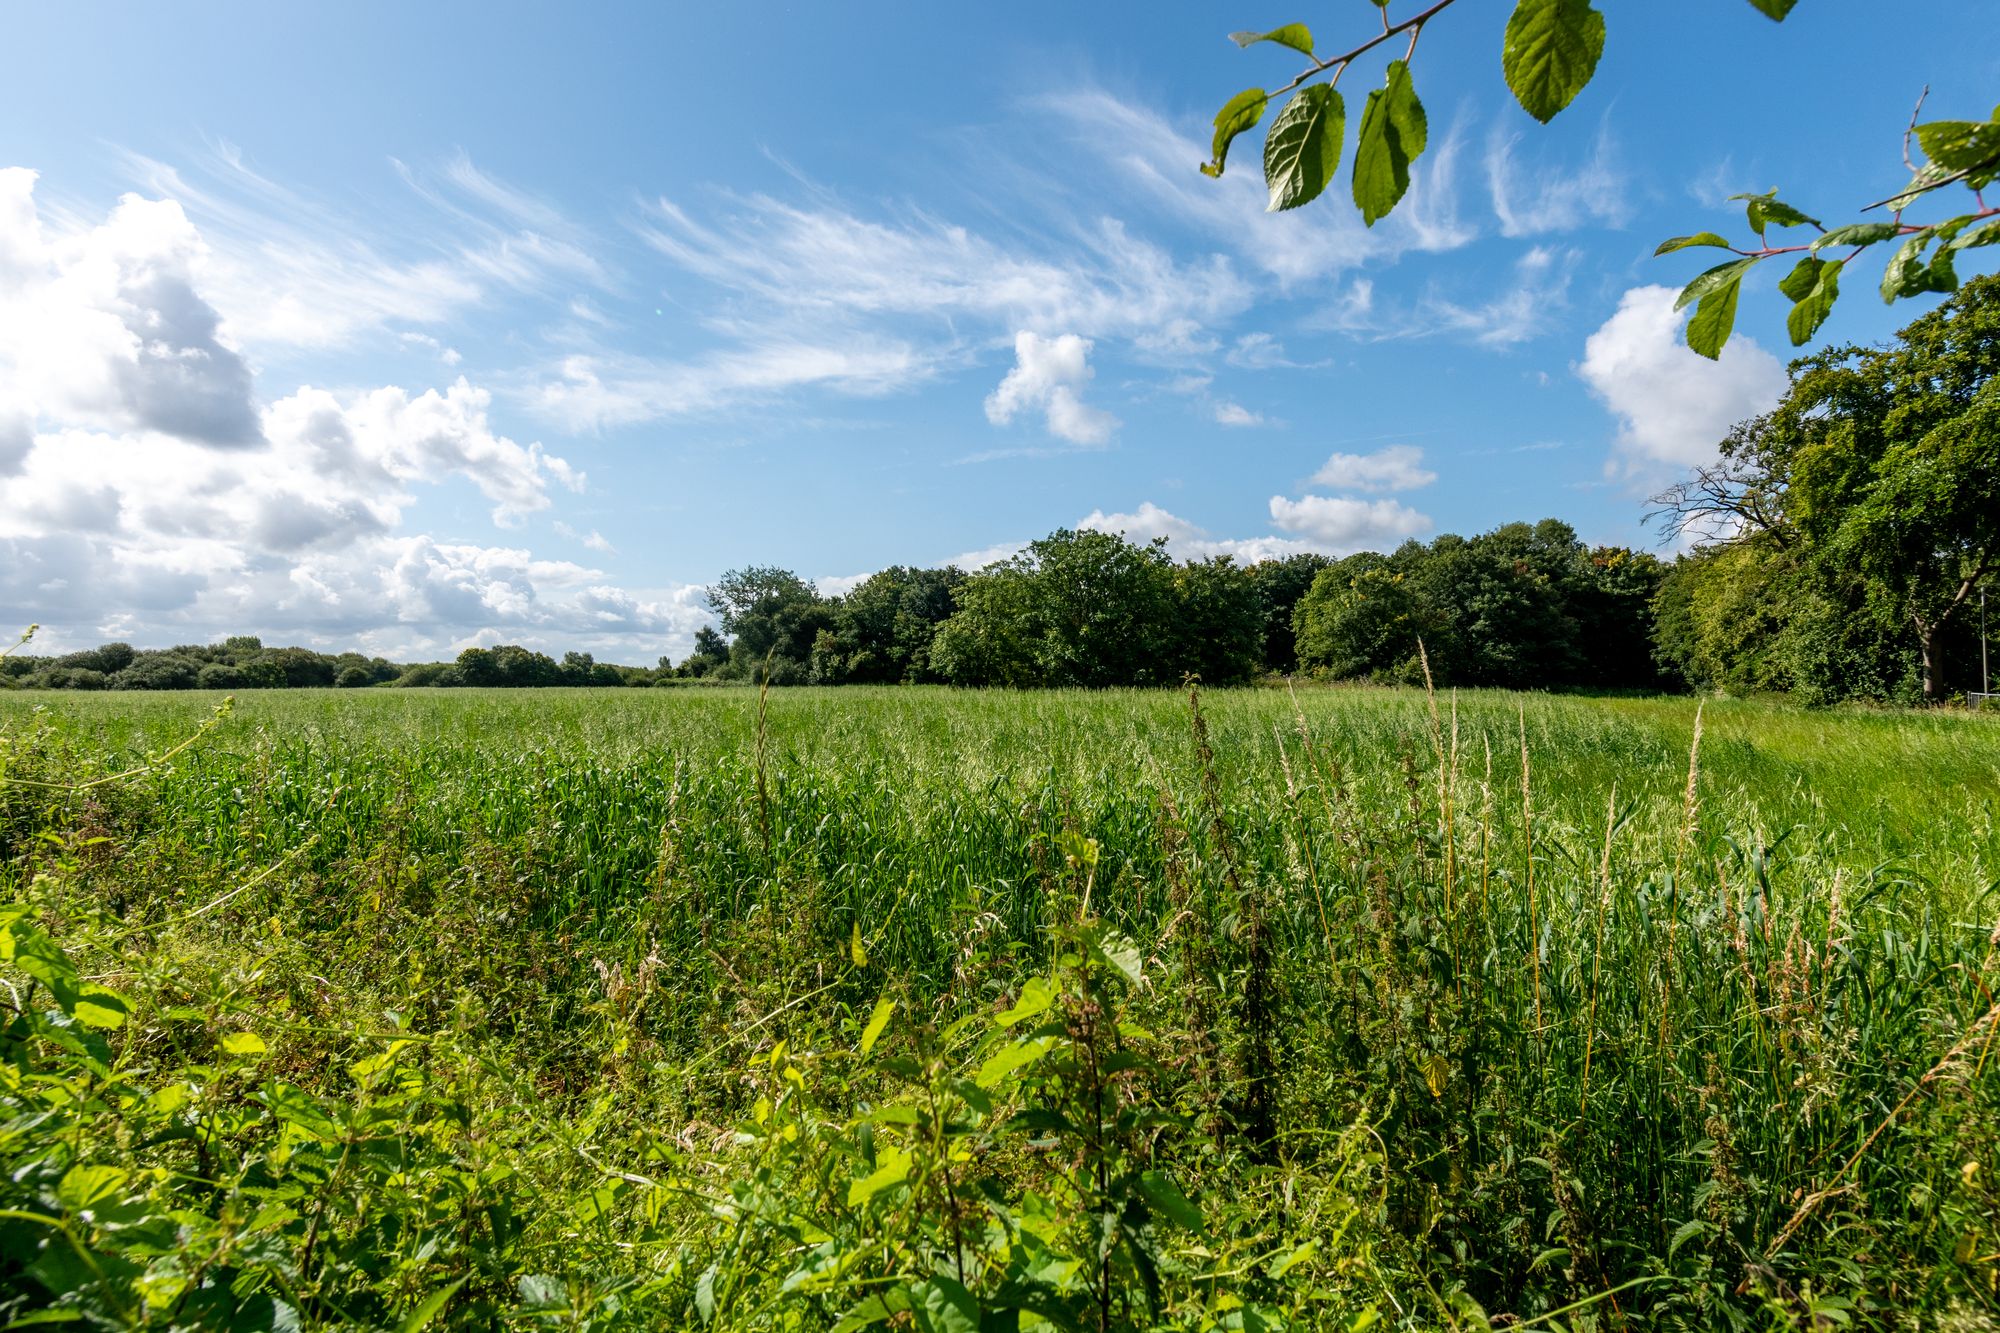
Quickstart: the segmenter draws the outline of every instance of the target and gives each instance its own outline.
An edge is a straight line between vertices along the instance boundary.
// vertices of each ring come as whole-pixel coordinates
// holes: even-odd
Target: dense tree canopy
[[[1966,683],[1965,664],[1973,655],[1965,613],[2000,568],[2000,296],[2000,278],[1981,278],[1906,328],[1885,348],[1836,348],[1794,363],[1790,391],[1773,412],[1742,425],[1723,443],[1721,460],[1659,498],[1663,511],[1678,530],[1710,536],[1711,546],[1677,569],[1661,605],[1661,651],[1698,684],[1794,688],[1815,699],[1916,695],[1933,702]]]

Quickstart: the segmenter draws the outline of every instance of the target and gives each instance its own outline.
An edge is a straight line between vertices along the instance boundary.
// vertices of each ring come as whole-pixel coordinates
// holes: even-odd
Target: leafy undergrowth
[[[1183,700],[1178,737],[1147,733],[1138,708],[1114,697],[1141,742],[1140,778],[973,780],[951,762],[949,730],[895,738],[936,768],[839,766],[775,743],[763,709],[713,762],[535,753],[456,788],[424,745],[359,751],[308,727],[241,744],[241,718],[131,771],[76,723],[18,714],[1,748],[0,1316],[98,1327],[920,1329],[1989,1327],[2000,1309],[2000,1072],[1989,826],[1936,853],[1950,875],[1852,864],[1857,812],[1768,834],[1683,751],[1619,779],[1654,796],[1538,789],[1526,715],[1405,712],[1400,743],[1370,752],[1318,731],[1302,706],[1256,757]],[[1581,723],[1536,746],[1618,751]]]

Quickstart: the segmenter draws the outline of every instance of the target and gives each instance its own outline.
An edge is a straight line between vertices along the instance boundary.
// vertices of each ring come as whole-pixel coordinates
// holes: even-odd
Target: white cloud
[[[822,597],[844,597],[873,575],[873,571],[843,576],[820,576],[812,581],[816,590]]]
[[[1350,497],[1306,496],[1295,500],[1275,495],[1268,502],[1273,523],[1281,530],[1301,536],[1323,550],[1343,555],[1363,550],[1390,548],[1406,539],[1423,536],[1434,527],[1431,518],[1399,502],[1387,499],[1368,501]]]
[[[1486,347],[1506,347],[1532,339],[1547,330],[1551,316],[1565,305],[1569,282],[1579,256],[1576,251],[1535,246],[1516,259],[1512,285],[1486,301],[1465,304],[1443,297],[1434,288],[1421,304],[1419,317],[1409,329],[1413,334],[1446,333],[1467,337]]]
[[[1260,427],[1269,423],[1264,416],[1230,400],[1222,400],[1213,404],[1213,416],[1215,421],[1222,426],[1234,428]]]
[[[1639,479],[1714,460],[1716,446],[1736,422],[1769,410],[1787,389],[1787,374],[1778,359],[1745,336],[1733,337],[1717,362],[1710,362],[1683,346],[1680,336],[1686,313],[1674,311],[1677,292],[1661,285],[1628,289],[1614,314],[1588,338],[1577,373],[1620,422],[1615,469]]]
[[[563,358],[553,375],[544,377],[524,390],[525,403],[533,410],[577,430],[592,430],[717,411],[808,385],[856,395],[875,395],[905,388],[934,374],[937,362],[905,341],[856,338],[843,344],[776,341],[764,346],[723,352],[687,362],[610,353],[576,353]]]
[[[1423,451],[1416,446],[1396,445],[1366,454],[1333,453],[1312,478],[1313,484],[1330,489],[1378,493],[1404,491],[1428,486],[1437,479],[1437,474],[1423,466]]]
[[[941,567],[953,567],[969,572],[980,570],[991,564],[1008,561],[1026,549],[1027,541],[1004,542],[952,556],[941,562]]]
[[[1021,330],[1015,337],[1016,364],[985,402],[986,416],[996,425],[1006,425],[1023,411],[1042,411],[1049,433],[1079,445],[1096,446],[1106,443],[1119,424],[1115,416],[1084,404],[1080,394],[1094,374],[1088,364],[1092,341],[1070,333],[1047,339],[1030,330]]]
[[[0,463],[20,461],[20,425],[48,418],[109,429],[154,431],[219,448],[244,448],[259,442],[249,369],[238,352],[219,337],[219,316],[195,288],[208,256],[206,246],[177,204],[125,195],[101,224],[67,234],[47,235],[34,202],[35,173],[13,167],[0,172],[0,261],[8,280],[0,290],[0,419],[13,423],[0,447]]]
[[[1594,225],[1620,227],[1630,218],[1632,185],[1618,164],[1616,150],[1607,125],[1601,125],[1588,160],[1573,169],[1523,166],[1516,158],[1520,137],[1496,130],[1488,141],[1484,163],[1493,208],[1504,236],[1521,237]]]

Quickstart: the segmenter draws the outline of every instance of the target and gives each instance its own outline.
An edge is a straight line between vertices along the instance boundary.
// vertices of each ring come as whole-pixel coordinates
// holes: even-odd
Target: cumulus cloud
[[[1094,374],[1087,361],[1093,342],[1072,333],[1046,338],[1030,330],[1021,330],[1015,338],[1016,363],[985,403],[986,416],[994,425],[1007,425],[1023,411],[1041,411],[1050,434],[1079,445],[1098,446],[1107,442],[1119,423],[1113,415],[1085,404],[1080,395]]]
[[[125,195],[102,224],[65,235],[46,235],[33,199],[36,173],[13,167],[0,172],[0,352],[0,462],[19,462],[22,424],[49,417],[111,429],[153,431],[216,448],[245,448],[260,440],[249,371],[239,352],[219,338],[219,314],[196,290],[208,249],[177,203]]]
[[[1627,290],[1614,314],[1587,339],[1577,373],[1620,422],[1611,469],[1639,479],[1713,460],[1717,445],[1734,423],[1771,409],[1783,394],[1789,381],[1780,361],[1746,336],[1734,336],[1715,363],[1685,348],[1679,336],[1687,313],[1674,310],[1677,292],[1661,285]]]
[[[494,523],[505,528],[552,507],[556,491],[583,489],[584,474],[535,443],[518,443],[493,425],[490,393],[461,376],[444,388],[339,391],[304,386],[260,408],[242,354],[230,344],[206,291],[209,245],[176,202],[125,196],[100,225],[45,226],[34,200],[31,172],[0,172],[0,603],[23,620],[45,623],[58,643],[117,636],[153,643],[250,631],[407,657],[486,635],[611,652],[682,645],[707,617],[688,589],[623,590],[586,565],[542,559],[521,546],[443,539],[405,527],[421,488],[467,484],[486,499]],[[595,532],[582,541],[609,550]]]
[[[1264,416],[1231,400],[1222,400],[1213,404],[1213,416],[1215,421],[1222,426],[1236,428],[1256,427],[1268,424]]]
[[[1388,499],[1369,501],[1344,496],[1334,497],[1309,495],[1296,499],[1273,495],[1269,503],[1272,521],[1278,528],[1311,541],[1318,548],[1341,556],[1359,551],[1388,549],[1407,539],[1425,535],[1434,527],[1431,518],[1400,502]]]
[[[1423,450],[1417,446],[1395,445],[1366,454],[1333,453],[1312,478],[1313,484],[1330,489],[1383,493],[1417,489],[1432,484],[1438,475],[1423,466]]]

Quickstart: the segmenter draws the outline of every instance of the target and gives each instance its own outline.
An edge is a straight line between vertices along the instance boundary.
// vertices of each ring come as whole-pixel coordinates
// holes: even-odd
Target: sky
[[[1845,218],[1904,183],[1900,134],[1926,85],[1928,116],[1985,118],[2000,93],[2000,33],[1986,0],[1938,0],[1917,23],[1855,0],[1806,0],[1779,26],[1741,0],[1607,5],[1608,43],[1595,82],[1546,128],[1511,102],[1498,67],[1505,5],[1469,0],[1432,24],[1412,64],[1432,130],[1409,197],[1371,230],[1336,188],[1307,209],[1267,214],[1254,135],[1219,182],[1199,175],[1214,110],[1239,89],[1289,80],[1300,58],[1272,45],[1237,50],[1228,31],[1313,20],[1322,51],[1354,45],[1376,20],[1370,6],[1079,4],[401,4],[148,6],[79,1],[8,9],[10,77],[0,84],[0,616],[44,625],[36,649],[208,642],[233,633],[418,661],[501,641],[637,664],[689,652],[707,581],[749,563],[788,567],[833,594],[889,564],[983,564],[1061,526],[1167,538],[1177,556],[1345,553],[1553,515],[1591,542],[1660,547],[1645,502],[1783,392],[1789,348],[1773,274],[1754,279],[1719,364],[1682,349],[1672,296],[1712,251],[1651,257],[1661,238],[1707,229],[1745,235],[1736,191],[1772,189],[1815,216]],[[1829,343],[1882,341],[1923,306],[1884,307],[1858,273],[1822,334]],[[1345,76],[1351,115],[1382,74],[1379,60]]]

